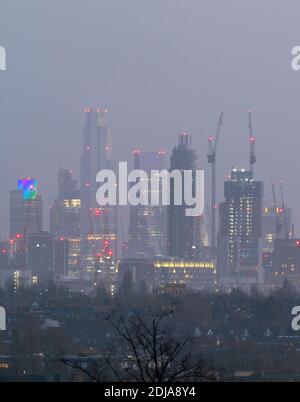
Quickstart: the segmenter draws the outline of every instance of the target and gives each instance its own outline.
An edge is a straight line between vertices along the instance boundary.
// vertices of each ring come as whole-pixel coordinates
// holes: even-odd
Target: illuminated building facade
[[[144,259],[132,258],[121,260],[118,267],[119,275],[119,282],[121,287],[128,286],[132,289],[138,292],[142,292],[146,290],[149,292],[158,292],[168,287],[179,288],[198,291],[202,290],[211,291],[215,291],[217,287],[217,279],[215,262],[207,260],[208,261],[187,260],[168,257],[160,257],[162,258]]]
[[[11,286],[15,292],[21,288],[28,287],[32,286],[32,279],[31,270],[27,269],[21,269],[15,268],[11,266],[4,269],[0,269],[0,287],[3,288],[8,287],[6,286]]]
[[[233,169],[229,180],[224,183],[224,188],[225,202],[221,203],[219,209],[219,226],[218,249],[218,270],[220,280],[228,281],[234,284],[251,283],[255,283],[259,280],[262,280],[260,265],[260,244],[261,236],[263,183],[253,180],[252,172]]]
[[[198,291],[204,290],[211,291],[215,291],[217,286],[216,267],[214,261],[205,261],[174,259],[166,259],[162,260],[154,260],[155,276],[155,287],[158,289],[170,285],[179,285],[183,286],[187,289]]]
[[[285,216],[287,220],[287,224],[288,232],[290,232],[292,215],[290,208],[283,209],[283,207],[265,206],[262,213],[262,251],[272,251],[274,248],[274,240],[277,238],[285,238],[285,226],[284,222]]]
[[[290,232],[291,224],[291,210],[287,208],[280,207],[272,205],[273,206],[266,206],[263,208],[262,219],[262,257],[264,280],[266,284],[274,283],[273,276],[273,254],[275,242],[276,239],[284,239],[286,236],[286,230],[284,221],[286,220],[288,232]]]
[[[58,197],[50,208],[50,232],[59,240],[68,240],[68,263],[69,267],[68,272],[70,276],[75,275],[78,268],[78,262],[80,258],[80,213],[81,203],[80,192],[77,186],[77,181],[72,179],[72,171],[61,169],[58,176]]]
[[[167,207],[162,205],[156,206],[150,206],[139,205],[130,207],[129,241],[129,255],[132,257],[151,257],[157,255],[167,255]],[[160,171],[165,168],[165,151],[149,152],[143,152],[139,150],[135,150],[133,153],[134,157],[134,169],[145,171],[148,174],[149,180],[156,180],[150,177],[151,170],[156,170]],[[148,188],[154,187],[153,183],[149,186],[148,182]],[[149,193],[147,197],[151,197]],[[159,183],[159,178],[156,179]]]
[[[300,239],[276,239],[274,243],[274,250],[271,255],[271,275],[268,275],[267,284],[273,287],[278,287],[283,285],[286,281],[290,283],[295,290],[300,291]]]
[[[42,230],[43,218],[43,204],[41,195],[37,195],[31,198],[29,197],[24,197],[23,189],[19,188],[21,189],[11,191],[10,196],[10,233],[11,239],[15,238],[19,234],[25,235],[31,233],[39,232]]]

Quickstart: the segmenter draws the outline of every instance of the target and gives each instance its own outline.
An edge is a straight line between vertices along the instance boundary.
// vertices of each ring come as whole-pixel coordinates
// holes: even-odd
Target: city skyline
[[[256,159],[252,128],[250,123],[250,170],[232,168],[231,175],[224,182],[224,195],[219,204],[219,213],[216,248],[208,241],[212,228],[211,210],[207,207],[204,215],[187,216],[185,201],[177,205],[178,191],[185,193],[187,186],[193,194],[196,190],[196,174],[198,167],[198,155],[192,144],[192,136],[185,132],[179,134],[178,143],[173,149],[169,162],[165,162],[165,151],[150,152],[133,149],[134,169],[145,169],[144,173],[175,171],[180,174],[180,182],[170,181],[168,206],[146,206],[142,204],[126,209],[129,216],[129,226],[125,232],[118,205],[98,206],[96,197],[97,181],[92,179],[102,170],[112,169],[117,173],[117,161],[112,159],[112,141],[108,110],[84,108],[84,116],[80,182],[74,179],[72,170],[60,169],[57,178],[57,191],[50,208],[49,218],[50,230],[42,222],[42,195],[37,193],[37,180],[29,177],[18,181],[17,190],[11,190],[10,224],[11,239],[2,245],[7,268],[11,269],[23,267],[24,273],[32,272],[32,284],[39,282],[38,264],[41,264],[41,278],[52,278],[59,283],[70,281],[89,292],[94,285],[104,284],[114,294],[116,286],[120,285],[119,266],[127,266],[126,259],[130,256],[128,266],[139,264],[154,267],[156,258],[162,258],[161,266],[171,267],[173,261],[177,261],[178,267],[196,268],[194,274],[186,274],[189,279],[194,278],[199,290],[202,279],[210,290],[218,285],[220,290],[231,289],[232,285],[248,289],[254,285],[267,286],[266,279],[270,272],[277,272],[279,257],[272,262],[278,241],[282,240],[281,258],[289,257],[287,240],[291,241],[298,253],[298,241],[295,236],[291,210],[285,202],[283,186],[279,183],[281,199],[276,198],[276,183],[272,180],[273,202],[264,200],[264,182],[256,180],[253,163]],[[198,276],[207,264],[213,271],[208,282],[203,275],[200,282]],[[155,187],[153,180],[159,184],[162,179],[154,175],[151,179],[150,193]],[[182,172],[192,172],[192,181],[187,181]],[[183,282],[185,277],[178,276],[169,280]],[[298,273],[293,263],[291,274]],[[210,147],[213,137],[208,137],[210,155]],[[290,275],[284,269],[281,275]],[[161,186],[159,192],[167,191]],[[267,285],[273,287],[271,279]],[[219,120],[217,136],[221,125]],[[160,280],[165,281],[163,273]],[[274,214],[268,214],[273,208]],[[29,246],[33,240],[34,247]]]
[[[200,397],[203,382],[300,382],[300,194],[299,185],[300,115],[299,110],[300,68],[299,1],[248,0],[0,0],[0,382],[99,382],[103,397],[128,396],[134,399],[180,397]]]
[[[170,164],[172,159],[172,145],[168,150],[158,146],[156,150],[146,150],[141,147],[132,149],[130,154],[150,154],[152,153],[163,154],[167,169]],[[43,229],[51,231],[51,223],[49,215],[48,208],[51,209],[57,191],[56,187],[54,194],[51,194],[47,205],[45,205],[43,194],[39,187],[38,194],[39,199],[43,195],[43,215],[42,213]],[[204,158],[204,171],[206,175],[205,188],[205,201],[206,209],[210,209],[211,194],[210,190],[211,184],[211,173],[209,165]],[[270,178],[269,177],[265,184],[264,202],[268,205],[273,204],[273,199],[271,195],[272,184],[277,182]],[[108,124],[108,116],[109,112],[107,109],[91,108],[85,108],[83,111],[85,116],[92,113],[104,113],[106,124]],[[109,147],[110,161],[105,163],[101,168],[111,167],[116,168],[117,160],[111,159],[112,151],[112,145],[111,130],[110,132]],[[230,177],[230,168],[221,185],[221,188],[217,188],[217,205],[221,204],[223,201],[222,187],[224,182]],[[62,166],[55,172],[55,176],[64,171],[69,172],[70,175],[74,176],[74,171],[79,171],[80,160],[77,167],[70,169],[68,167]],[[245,155],[245,163],[239,166],[233,163],[231,170],[234,168],[247,170],[247,167],[249,163],[249,150],[248,152],[248,160]],[[9,232],[9,218],[8,221],[7,231],[3,230],[0,234],[6,238]],[[94,174],[95,178],[93,186],[89,183],[93,188],[95,195],[97,190],[96,174]],[[197,149],[195,149],[198,161],[198,166],[201,165],[202,160],[199,161],[199,154]],[[90,202],[97,208],[96,196]],[[85,152],[90,152],[90,145],[84,145]],[[80,172],[77,178],[75,175],[74,179],[77,183],[80,182]],[[189,133],[184,133],[184,134],[180,133],[177,133],[177,137],[182,135],[193,136]],[[128,165],[134,168],[135,166],[129,158]],[[103,148],[104,153],[108,153],[108,145]],[[98,171],[101,166],[99,165],[98,170],[95,165],[94,172]],[[215,136],[209,136],[208,138],[209,142]],[[218,171],[217,176],[220,182],[220,172]],[[256,172],[255,177],[259,177],[259,172]],[[15,182],[18,183],[20,179],[16,178]],[[81,187],[84,185],[81,178]],[[8,191],[13,193],[13,188]],[[121,161],[125,161],[125,158],[121,158]],[[290,206],[290,200],[286,203]],[[46,184],[42,182],[42,187]],[[109,129],[110,130],[110,121],[109,123]],[[278,181],[278,184],[283,182]],[[63,190],[58,190],[58,192]]]
[[[26,174],[39,179],[45,206],[49,206],[56,187],[56,175],[59,167],[73,168],[75,177],[79,177],[78,157],[81,141],[81,111],[90,106],[108,107],[111,114],[110,120],[113,134],[118,145],[114,151],[114,159],[121,159],[122,154],[130,161],[131,150],[137,148],[153,151],[153,144],[160,142],[162,148],[170,150],[178,132],[184,130],[192,135],[202,165],[206,167],[207,137],[215,132],[216,118],[223,109],[226,115],[220,145],[222,149],[218,162],[218,200],[222,192],[222,182],[230,172],[231,164],[247,168],[248,148],[247,140],[248,130],[247,112],[252,109],[254,132],[257,138],[257,157],[256,175],[261,181],[282,180],[285,184],[288,202],[293,210],[297,234],[300,220],[299,197],[293,184],[297,179],[293,161],[297,159],[298,137],[298,74],[291,69],[291,50],[297,40],[297,16],[300,6],[295,3],[292,8],[276,5],[271,0],[259,5],[260,13],[256,13],[258,1],[241,5],[235,1],[229,1],[226,5],[213,1],[207,4],[192,0],[188,2],[176,1],[153,2],[129,0],[125,6],[115,2],[91,1],[87,7],[78,1],[66,1],[60,7],[60,15],[55,14],[55,4],[38,4],[31,0],[25,5],[3,1],[0,19],[2,29],[1,40],[7,51],[8,69],[0,74],[2,142],[0,169],[6,172],[0,191],[1,200],[0,221],[7,232],[9,199],[6,194],[14,187],[15,179]],[[67,4],[72,4],[72,16],[68,30],[64,31],[64,23],[70,9]],[[19,31],[6,22],[14,19]],[[288,20],[285,31],[276,29]],[[18,34],[21,30],[24,34],[21,46]],[[82,19],[95,22],[87,25],[80,23]],[[124,19],[117,16],[120,6]],[[90,40],[105,36],[105,41]],[[71,37],[75,47],[68,45]],[[85,63],[78,56],[81,52],[84,57]],[[272,47],[276,42],[276,53]],[[54,18],[56,29],[53,33]]]

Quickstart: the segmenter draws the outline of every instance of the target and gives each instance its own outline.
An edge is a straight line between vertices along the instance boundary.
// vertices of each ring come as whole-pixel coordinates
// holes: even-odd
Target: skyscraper
[[[157,255],[166,255],[167,251],[167,207],[162,205],[156,206],[147,205],[130,206],[129,240],[129,255],[133,257],[151,257]],[[165,152],[161,151],[153,152],[142,152],[138,150],[134,150],[134,169],[145,171],[148,174],[149,180],[159,180],[159,177],[150,179],[151,170],[156,170],[160,171],[164,168],[165,156]],[[148,183],[148,187],[152,186],[152,184]]]
[[[219,226],[218,249],[218,262],[219,280],[235,284],[252,284],[263,278],[259,275],[261,272],[259,253],[259,247],[261,236],[263,183],[258,181],[254,181],[252,173],[248,171],[233,169],[229,180],[224,183],[224,188],[225,202],[221,203],[219,209]]]
[[[58,198],[54,200],[54,202],[50,208],[50,231],[56,238],[63,239],[68,241],[68,254],[69,272],[72,276],[78,268],[78,262],[80,258],[80,209],[81,205],[80,192],[77,186],[77,181],[73,180],[71,171],[64,169],[60,169],[58,176]]]
[[[77,186],[77,181],[72,179],[72,172],[61,168],[58,175],[58,197],[50,208],[50,232],[57,236],[63,236],[80,237],[80,192]]]
[[[103,169],[110,169],[115,170],[115,163],[111,160],[112,142],[110,129],[107,119],[108,110],[99,110],[85,109],[85,123],[83,133],[83,151],[81,159],[81,245],[82,261],[86,272],[94,273],[102,270],[97,266],[107,266],[110,259],[113,266],[117,251],[117,207],[113,207],[109,206],[102,208],[97,205],[96,198],[97,187],[96,178],[98,172]],[[109,255],[106,255],[106,250]]]
[[[31,198],[24,196],[24,190],[19,187],[19,189],[11,191],[10,196],[10,233],[11,239],[15,238],[19,234],[26,235],[30,233],[40,232],[42,230],[43,206],[42,198],[39,194]]]
[[[266,285],[270,286],[272,288],[276,288],[282,286],[287,280],[298,293],[300,289],[300,239],[290,238],[282,238],[280,239],[274,239],[274,250],[268,255],[269,259],[269,265],[266,277],[265,278]]]
[[[262,247],[263,251],[272,251],[274,248],[274,243],[275,239],[281,238],[285,238],[285,226],[284,221],[286,218],[287,231],[290,232],[291,226],[291,222],[292,216],[290,208],[276,207],[272,205],[270,206],[266,206],[263,208],[262,219],[262,240],[263,238]]]
[[[42,282],[46,282],[54,280],[56,275],[65,275],[67,271],[68,261],[68,240],[55,240],[53,234],[44,231],[39,233],[33,233],[28,235],[28,243],[27,262],[26,266],[32,271],[32,280],[34,284]]]
[[[273,205],[268,206],[264,205],[262,216],[262,256],[264,279],[265,284],[274,284],[274,279],[278,279],[274,274],[273,270],[274,256],[274,249],[276,243],[277,247],[283,243],[277,242],[277,240],[282,239],[287,239],[287,234],[290,235],[292,214],[291,209],[286,207],[279,207],[273,203]],[[275,202],[277,205],[275,193]],[[277,251],[275,255],[278,255]]]
[[[9,242],[0,241],[0,270],[7,269],[9,264],[9,250],[10,252],[9,246]]]
[[[168,236],[168,252],[169,256],[184,258],[199,258],[202,252],[201,227],[201,216],[193,217],[186,216],[186,206],[184,203],[181,205],[174,205],[174,184],[171,180],[170,193],[170,205],[168,208]],[[191,136],[183,132],[179,137],[179,145],[174,148],[171,157],[171,171],[176,169],[181,171],[186,170],[191,170],[195,172],[197,168],[197,157],[195,149],[192,148],[191,140]],[[193,194],[195,191],[195,176],[194,174],[193,187]],[[182,177],[183,189],[185,184]]]

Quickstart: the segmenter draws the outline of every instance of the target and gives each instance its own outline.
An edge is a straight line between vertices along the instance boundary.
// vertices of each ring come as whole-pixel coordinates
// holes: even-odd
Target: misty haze
[[[299,21],[300,5],[298,1],[218,0],[0,0],[0,172],[0,382],[99,382],[104,397],[198,397],[203,382],[300,382],[300,190],[298,184],[300,137],[299,89],[300,83],[300,46]],[[168,383],[167,387],[145,388],[142,383]]]

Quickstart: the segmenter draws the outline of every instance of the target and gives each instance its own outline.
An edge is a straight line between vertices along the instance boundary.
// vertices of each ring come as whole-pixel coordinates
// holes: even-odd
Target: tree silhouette
[[[82,370],[92,381],[102,381],[106,376],[106,371],[111,373],[116,380],[121,381],[154,382],[206,381],[216,381],[216,373],[207,366],[197,354],[193,352],[193,339],[181,337],[172,333],[172,328],[169,324],[174,321],[180,312],[169,308],[154,309],[148,308],[146,312],[126,314],[114,313],[106,316],[105,320],[110,323],[114,331],[119,349],[123,351],[122,358],[115,358],[112,353],[104,355],[102,359],[97,360],[93,359],[82,365],[80,361],[72,361],[61,358],[62,362],[75,369]]]

